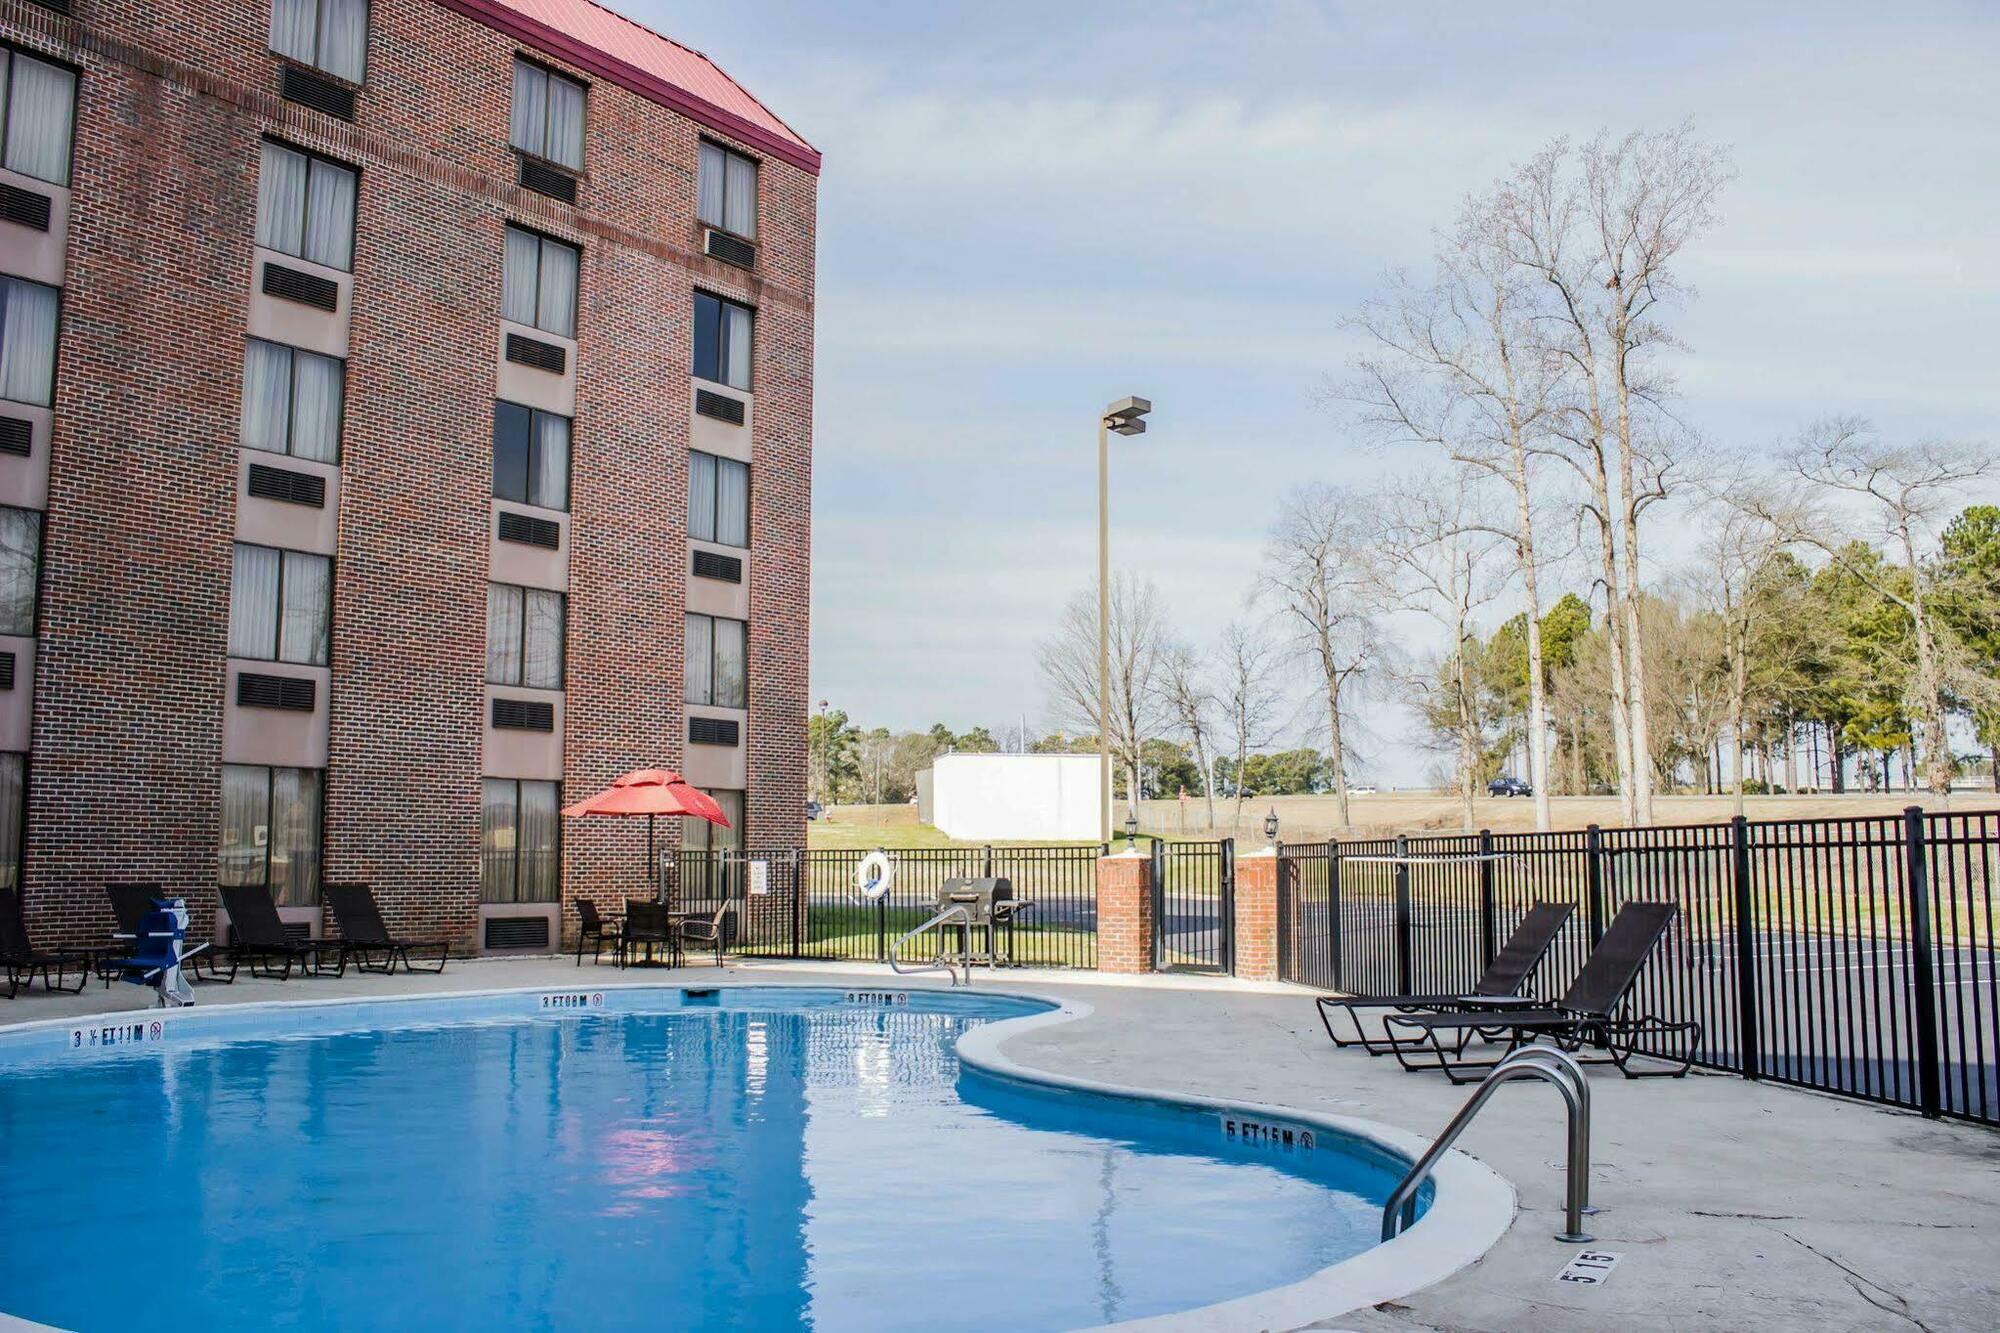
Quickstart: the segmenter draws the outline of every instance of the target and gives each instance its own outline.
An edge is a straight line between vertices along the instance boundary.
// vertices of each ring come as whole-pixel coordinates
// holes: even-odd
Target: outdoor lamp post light
[[[1102,841],[1108,844],[1112,836],[1112,795],[1110,741],[1110,661],[1109,632],[1110,608],[1108,536],[1108,439],[1110,432],[1129,437],[1146,432],[1145,416],[1151,411],[1150,400],[1129,395],[1108,406],[1100,416],[1098,437],[1099,489],[1099,704],[1100,804]]]
[[[1128,812],[1128,816],[1125,822],[1125,830],[1128,843],[1127,852],[1136,852],[1136,837],[1138,829],[1138,822],[1136,818],[1136,814]]]
[[[1274,848],[1278,846],[1279,822],[1273,806],[1268,814],[1264,826],[1264,831],[1270,845]]]

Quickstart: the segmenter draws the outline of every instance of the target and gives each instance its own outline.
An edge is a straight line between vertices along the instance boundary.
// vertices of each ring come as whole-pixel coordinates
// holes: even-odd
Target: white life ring
[[[871,903],[880,901],[888,892],[893,879],[893,863],[885,852],[879,849],[869,853],[857,865],[855,875],[855,892],[858,899]]]

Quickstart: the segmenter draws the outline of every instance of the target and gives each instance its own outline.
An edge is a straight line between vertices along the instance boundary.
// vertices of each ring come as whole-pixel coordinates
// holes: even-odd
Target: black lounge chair
[[[0,890],[0,966],[6,973],[10,1000],[22,989],[31,986],[35,975],[40,973],[46,990],[80,993],[97,966],[98,951],[86,949],[39,950],[34,947],[28,931],[18,890]],[[70,987],[67,979],[72,967],[77,971],[77,983]]]
[[[1388,1037],[1370,1038],[1364,1030],[1358,1010],[1392,1009],[1407,1014],[1536,1007],[1536,1001],[1520,993],[1573,913],[1573,904],[1539,902],[1528,912],[1482,974],[1470,993],[1457,995],[1404,995],[1373,997],[1320,996],[1315,1003],[1329,1038],[1339,1047],[1362,1046],[1372,1055],[1388,1055],[1392,1044]],[[1343,1012],[1354,1035],[1345,1037],[1335,1030],[1331,1015]]]
[[[1406,1070],[1443,1070],[1454,1083],[1471,1082],[1498,1063],[1498,1059],[1470,1060],[1460,1058],[1472,1038],[1507,1042],[1507,1052],[1544,1037],[1572,1054],[1585,1046],[1597,1047],[1629,1078],[1685,1075],[1691,1068],[1703,1034],[1699,1022],[1673,1022],[1650,1015],[1627,1019],[1617,1014],[1678,909],[1670,903],[1639,902],[1622,906],[1562,999],[1549,1006],[1492,1013],[1392,1014],[1384,1017],[1393,1053]],[[1680,1036],[1687,1042],[1680,1057],[1658,1056],[1679,1067],[1660,1070],[1634,1070],[1629,1064],[1642,1038]]]
[[[580,920],[576,941],[576,966],[580,965],[586,942],[590,944],[594,964],[601,961],[601,952],[607,944],[611,945],[616,957],[620,948],[621,930],[617,925],[607,926],[600,913],[595,902],[589,899],[578,899],[576,903]]]
[[[137,945],[144,920],[154,909],[155,902],[165,897],[162,886],[156,883],[113,883],[105,886],[115,919],[117,936],[100,971],[107,988],[121,973],[112,963],[114,956],[132,951]],[[183,957],[185,974],[193,981],[217,981],[227,985],[235,979],[237,964],[232,960],[228,962],[226,974],[208,948],[197,952],[190,951]],[[206,965],[207,975],[203,976],[201,970]]]
[[[711,913],[691,913],[683,917],[676,926],[676,953],[684,945],[706,950],[713,949],[716,967],[723,967],[725,948],[728,941],[727,918],[732,904],[725,898],[716,905]]]
[[[339,940],[331,942],[338,951],[337,975],[342,975],[351,956],[360,970],[392,974],[399,958],[407,972],[423,971],[440,974],[447,965],[450,941],[414,941],[391,936],[368,884],[325,884],[323,890],[339,931]],[[417,969],[411,961],[412,950],[423,956],[435,952],[438,956],[435,965]],[[379,954],[383,960],[379,968],[370,961]]]
[[[289,936],[268,891],[260,886],[223,887],[220,891],[230,926],[229,956],[236,962],[249,964],[252,976],[271,977],[274,963],[282,964],[274,979],[284,980],[290,976],[292,965],[297,962],[301,975],[322,971],[327,946],[317,940],[298,940]]]

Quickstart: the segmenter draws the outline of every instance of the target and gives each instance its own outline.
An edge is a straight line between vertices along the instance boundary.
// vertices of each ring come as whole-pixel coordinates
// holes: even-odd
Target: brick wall
[[[1116,855],[1099,858],[1097,889],[1098,970],[1119,973],[1147,973],[1153,970],[1154,911],[1151,858],[1139,855]]]
[[[219,762],[242,354],[251,266],[259,137],[271,132],[361,168],[333,639],[324,877],[374,882],[394,929],[470,935],[478,901],[478,817],[490,440],[503,221],[518,220],[582,246],[567,669],[566,799],[590,793],[627,768],[680,763],[690,292],[697,284],[757,305],[748,820],[754,847],[796,846],[804,831],[815,177],[762,154],[759,267],[750,275],[703,258],[693,212],[698,125],[632,93],[591,76],[586,176],[575,208],[517,189],[506,139],[514,41],[427,0],[376,0],[360,115],[353,126],[278,101],[266,0],[93,0],[78,23],[17,0],[0,0],[0,37],[80,66],[74,205],[60,344],[24,873],[32,925],[48,938],[101,938],[105,881],[152,878],[189,897],[201,930],[212,919],[220,806]],[[565,893],[612,902],[635,887],[644,827],[623,821],[565,821]]]
[[[1244,855],[1235,860],[1233,939],[1234,975],[1253,980],[1278,980],[1278,886],[1282,863],[1276,855],[1267,850]]]

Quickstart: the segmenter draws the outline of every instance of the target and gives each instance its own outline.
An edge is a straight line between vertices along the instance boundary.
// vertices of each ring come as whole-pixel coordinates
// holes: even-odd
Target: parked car
[[[806,806],[806,814],[809,821],[815,821],[821,819],[825,812],[823,804],[816,800],[809,800]]]
[[[1378,789],[1375,785],[1351,785],[1346,789],[1349,796],[1371,795],[1378,794]]]
[[[1501,797],[1527,797],[1533,794],[1531,786],[1525,781],[1512,777],[1500,777],[1488,782],[1488,792],[1490,796]]]

